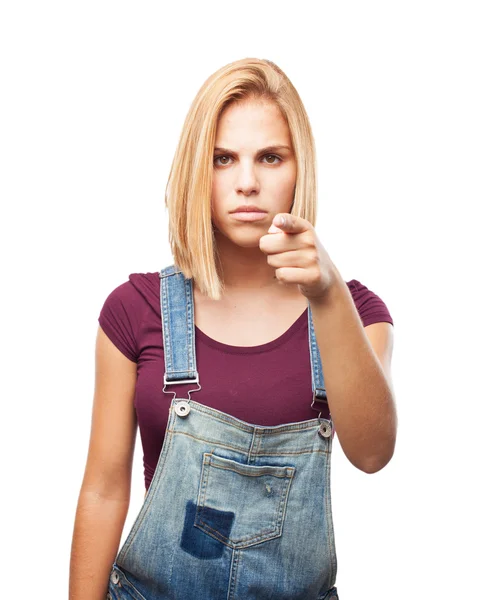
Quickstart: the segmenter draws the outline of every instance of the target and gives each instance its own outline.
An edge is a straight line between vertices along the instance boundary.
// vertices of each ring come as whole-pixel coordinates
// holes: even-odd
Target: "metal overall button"
[[[113,599],[110,593],[108,592],[106,596],[106,600],[113,600]]]
[[[118,584],[120,578],[118,573],[115,571],[114,570],[111,574],[110,579],[113,584]]]
[[[318,433],[324,437],[327,438],[331,436],[332,430],[331,426],[329,423],[321,422],[320,424]]]
[[[176,402],[174,409],[177,415],[181,417],[184,417],[188,415],[190,411],[190,406],[188,402],[186,401],[181,401],[177,403]]]

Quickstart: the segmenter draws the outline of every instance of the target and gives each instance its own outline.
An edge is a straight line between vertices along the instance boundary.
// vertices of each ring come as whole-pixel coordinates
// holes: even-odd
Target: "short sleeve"
[[[379,322],[387,322],[394,326],[392,317],[384,301],[376,294],[358,280],[352,280],[352,295],[359,314],[365,327],[371,324]]]
[[[140,328],[141,322],[142,311],[138,301],[139,296],[131,282],[127,281],[114,289],[107,297],[101,309],[98,321],[104,332],[117,348],[130,360],[134,362],[138,362],[138,349],[137,336]]]

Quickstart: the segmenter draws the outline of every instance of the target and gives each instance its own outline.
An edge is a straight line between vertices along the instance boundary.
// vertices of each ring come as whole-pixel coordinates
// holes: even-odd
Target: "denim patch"
[[[204,559],[212,559],[221,557],[225,548],[224,544],[210,536],[194,526],[195,518],[197,510],[197,505],[189,499],[186,506],[184,525],[181,540],[181,548],[188,553],[197,558]],[[228,512],[214,509],[209,507],[203,506],[200,513],[210,522],[214,522],[216,530],[220,532],[225,538],[229,538],[235,515],[233,512]]]

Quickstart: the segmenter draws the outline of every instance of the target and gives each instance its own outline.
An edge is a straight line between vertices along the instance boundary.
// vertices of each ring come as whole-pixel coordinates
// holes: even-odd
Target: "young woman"
[[[266,599],[337,600],[337,567],[331,506],[330,471],[332,442],[335,432],[350,463],[369,474],[384,468],[394,453],[397,421],[390,369],[393,321],[383,301],[357,280],[345,282],[316,234],[316,160],[312,133],[306,111],[292,83],[272,61],[246,58],[225,66],[207,79],[190,107],[171,170],[166,197],[169,214],[169,234],[174,263],[155,273],[134,273],[108,296],[100,314],[96,351],[96,379],[90,447],[77,509],[71,554],[70,599],[144,599],[253,600]],[[142,438],[146,493],[144,503],[119,553],[118,548],[129,504],[132,460],[137,424]]]

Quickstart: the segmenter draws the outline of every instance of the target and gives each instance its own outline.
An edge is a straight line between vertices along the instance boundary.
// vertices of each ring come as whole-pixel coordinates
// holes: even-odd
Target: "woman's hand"
[[[340,278],[340,274],[317,237],[315,230],[311,223],[305,219],[286,213],[280,213],[275,216],[267,234],[260,238],[259,247],[267,256],[268,264],[276,268],[276,278],[282,283],[297,284],[302,294],[310,300],[315,301],[324,301]],[[280,224],[283,216],[285,224]]]

